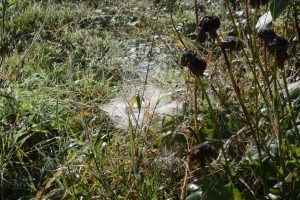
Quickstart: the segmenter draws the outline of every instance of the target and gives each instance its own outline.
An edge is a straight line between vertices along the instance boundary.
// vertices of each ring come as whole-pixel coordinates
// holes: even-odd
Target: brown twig
[[[300,40],[300,26],[298,20],[298,7],[296,5],[296,1],[293,6],[293,14],[296,28],[298,36],[298,40]]]
[[[195,0],[194,3],[195,12],[196,24],[196,32],[198,29],[199,20],[198,15],[199,17],[198,12],[198,5],[197,0]]]
[[[188,182],[189,172],[189,158],[188,156],[187,162],[184,162],[185,168],[185,174],[182,187],[181,190],[180,200],[184,200],[186,196],[186,187]]]

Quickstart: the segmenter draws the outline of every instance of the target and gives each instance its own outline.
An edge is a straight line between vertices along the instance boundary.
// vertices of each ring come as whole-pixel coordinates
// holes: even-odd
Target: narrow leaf
[[[137,101],[137,97],[135,96],[131,99],[130,104],[130,108],[133,109],[135,104]]]
[[[139,113],[141,110],[141,96],[140,98],[139,94],[137,94],[136,99],[138,109]]]
[[[274,20],[278,18],[280,15],[290,3],[292,1],[290,0],[273,0],[270,5],[270,11]]]

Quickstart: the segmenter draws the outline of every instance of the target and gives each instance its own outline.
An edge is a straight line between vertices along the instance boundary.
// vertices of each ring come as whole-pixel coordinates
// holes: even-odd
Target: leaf
[[[280,15],[291,2],[291,0],[273,0],[270,5],[270,11],[274,20],[277,19]]]
[[[257,30],[258,30],[267,26],[273,21],[272,13],[269,11],[265,13],[258,19],[258,20],[255,27],[256,29]]]
[[[136,98],[138,110],[140,113],[141,107],[141,96],[140,98],[139,94],[137,94]]]
[[[132,98],[130,102],[130,108],[133,109],[136,104],[139,112],[141,111],[141,106],[143,98],[139,96],[141,95],[138,94]]]
[[[202,197],[202,191],[199,190],[189,195],[186,199],[187,200],[197,200],[202,199],[203,195]]]
[[[130,104],[130,108],[133,109],[135,104],[137,100],[136,96],[135,96],[131,99]]]
[[[292,100],[296,100],[300,95],[300,81],[299,81],[292,83],[288,84],[288,89],[290,97]]]
[[[208,200],[228,199],[229,200],[240,200],[245,199],[240,191],[236,188],[229,184],[223,186],[215,188],[214,190],[208,192],[207,194]]]
[[[54,177],[50,178],[47,182],[44,182],[43,186],[36,194],[35,198],[34,198],[35,200],[42,199],[43,199],[43,196],[46,190],[50,188],[55,182],[62,174],[63,172],[63,168],[59,168],[53,176]]]
[[[199,186],[197,184],[191,183],[189,184],[188,184],[187,188],[188,192],[194,192],[198,190],[199,190]]]
[[[132,168],[135,174],[136,171],[135,168],[135,147],[134,138],[135,140],[133,125],[131,121],[129,116],[128,115],[129,123],[129,127],[130,143],[130,155],[132,162]]]
[[[82,111],[78,114],[80,114],[80,116],[85,117],[91,117],[92,115],[92,109],[88,108],[89,109],[86,109]]]

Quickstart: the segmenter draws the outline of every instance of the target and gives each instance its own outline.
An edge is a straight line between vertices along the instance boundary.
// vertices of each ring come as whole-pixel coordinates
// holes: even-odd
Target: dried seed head
[[[280,54],[276,56],[276,58],[277,66],[281,69],[285,68],[284,67],[284,63],[288,57],[288,54],[286,53],[282,54]]]
[[[195,57],[190,64],[189,68],[192,73],[197,76],[202,76],[205,70],[206,70],[207,64],[205,60],[201,58]]]
[[[216,32],[216,31],[220,26],[221,23],[219,18],[216,16],[205,16],[201,17],[201,18],[199,22],[199,27],[202,31],[210,33]]]
[[[288,49],[289,43],[285,38],[278,36],[276,36],[273,40],[269,42],[268,47],[269,50],[271,54],[275,55],[286,54]]]
[[[210,144],[206,142],[201,144],[200,144],[191,148],[189,152],[189,155],[190,161],[199,161],[201,166],[205,166],[205,162],[210,159],[216,157],[217,153],[215,147]]]
[[[240,50],[245,47],[245,45],[239,38],[232,36],[226,36],[221,39],[221,44],[223,48],[228,49],[232,51],[236,51]]]
[[[205,42],[207,39],[207,35],[204,31],[200,30],[197,36],[196,41],[201,44]]]
[[[188,67],[193,74],[197,76],[203,75],[204,72],[206,68],[207,64],[205,60],[201,58],[198,58],[195,52],[189,51],[185,51],[187,52],[184,52],[181,58],[181,66],[186,67]]]
[[[270,43],[269,41],[268,47],[270,54],[272,54],[275,58],[276,62],[278,66],[278,67],[282,69],[284,67],[284,63],[285,61],[288,57],[287,51],[289,46],[289,42],[284,38],[279,36],[276,36]]]
[[[276,34],[273,29],[267,28],[262,28],[258,30],[258,37],[262,40],[266,42],[271,42],[276,36]]]
[[[190,65],[191,61],[196,57],[196,54],[194,52],[190,51],[186,51],[182,54],[181,59],[181,65],[182,67],[186,67]]]

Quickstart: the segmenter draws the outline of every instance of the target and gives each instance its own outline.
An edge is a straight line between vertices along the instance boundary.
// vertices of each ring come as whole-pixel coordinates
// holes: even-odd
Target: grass
[[[299,199],[299,139],[296,133],[299,125],[299,94],[286,95],[288,83],[299,80],[299,47],[292,39],[298,37],[292,15],[286,12],[272,24],[275,31],[290,41],[289,58],[285,63],[285,70],[279,70],[271,55],[264,56],[262,44],[252,31],[250,40],[246,38],[245,24],[237,24],[239,36],[248,46],[239,52],[230,52],[209,41],[199,45],[191,37],[195,23],[194,4],[189,1],[174,1],[171,7],[169,1],[106,1],[100,1],[96,9],[86,1],[25,1],[17,0],[1,2],[1,17],[0,126],[1,133],[0,158],[0,185],[1,199],[183,199],[277,199]],[[129,122],[128,130],[117,129],[101,107],[119,94],[126,82],[124,74],[136,76],[129,59],[131,46],[143,44],[158,46],[172,54],[174,62],[178,63],[185,46],[205,59],[208,65],[204,76],[196,78],[187,71],[166,62],[171,88],[176,74],[181,73],[186,87],[184,94],[187,106],[184,116],[166,116],[162,119],[156,116],[146,128],[138,128]],[[201,16],[203,12],[221,17],[221,26],[217,33],[221,37],[233,29],[232,20],[237,20],[236,16],[230,17],[228,11],[222,4],[207,3],[199,6]],[[214,157],[213,162],[206,162],[206,167],[200,167],[198,162],[188,160],[188,150],[201,142],[207,142],[215,148],[219,154],[218,158]],[[255,22],[251,15],[247,21],[252,26]],[[258,9],[256,13],[261,14],[264,9]],[[169,17],[172,12],[173,22]]]

